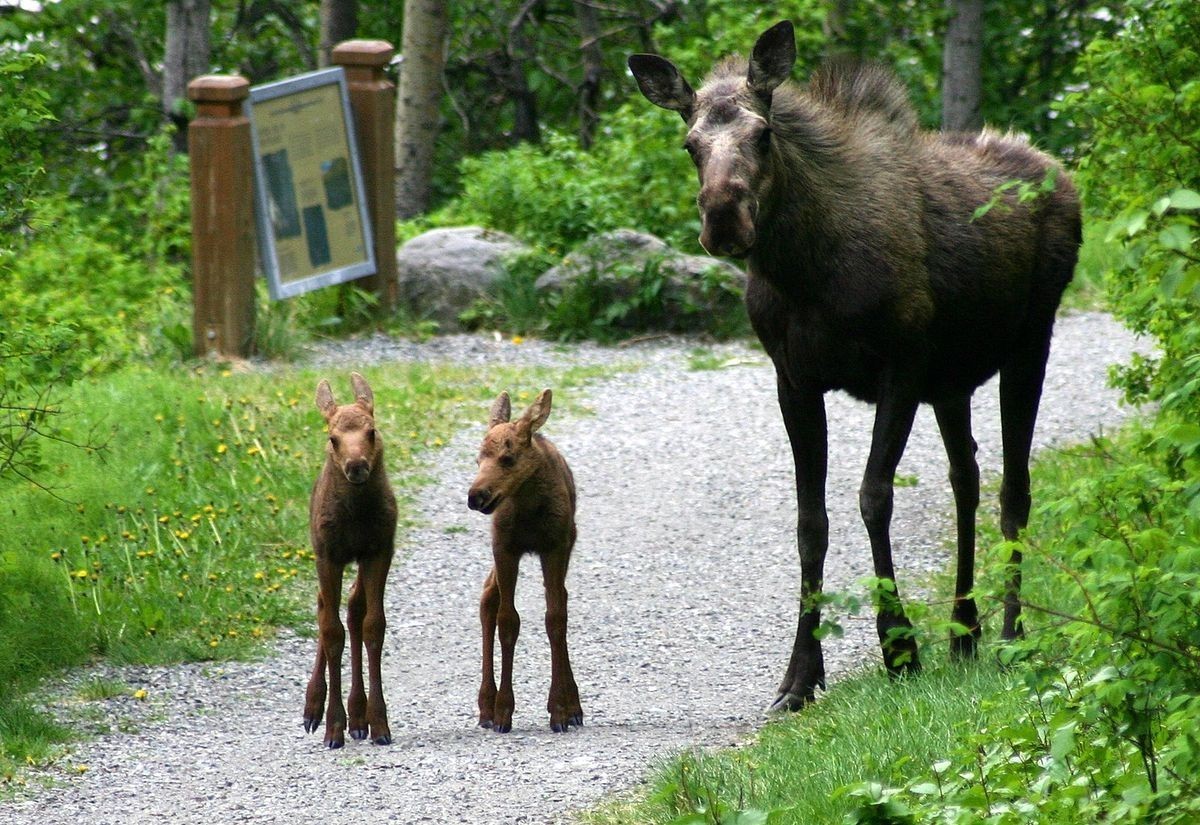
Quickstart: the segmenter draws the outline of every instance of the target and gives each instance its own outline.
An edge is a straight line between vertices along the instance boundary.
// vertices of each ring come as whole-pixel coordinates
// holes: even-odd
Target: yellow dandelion
[[[132,694],[134,699],[141,701],[144,701],[147,697],[147,690],[139,688]]]
[[[223,455],[227,452],[228,448],[226,444],[221,443],[217,446],[216,451],[218,454]]]

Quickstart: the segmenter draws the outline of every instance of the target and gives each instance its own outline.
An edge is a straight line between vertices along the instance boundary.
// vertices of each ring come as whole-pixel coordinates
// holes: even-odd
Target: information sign
[[[255,175],[255,209],[260,257],[272,299],[281,299],[376,273],[376,264],[344,71],[338,66],[251,88],[244,110],[251,126]]]

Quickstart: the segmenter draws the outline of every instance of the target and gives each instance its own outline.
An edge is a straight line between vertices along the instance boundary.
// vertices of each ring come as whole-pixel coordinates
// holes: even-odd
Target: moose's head
[[[539,452],[533,445],[533,435],[547,420],[551,411],[552,391],[545,388],[516,421],[511,421],[511,402],[507,392],[501,392],[490,409],[488,428],[478,455],[478,473],[469,490],[468,507],[486,514],[492,514],[500,504],[517,492],[539,467]]]
[[[351,378],[355,399],[351,404],[338,405],[334,399],[329,382],[323,378],[318,384],[315,404],[327,422],[329,434],[326,450],[329,458],[351,484],[363,484],[371,475],[383,450],[382,440],[375,429],[373,392],[365,379],[358,372],[351,372]]]
[[[697,201],[702,221],[700,243],[711,255],[746,256],[755,244],[759,201],[770,185],[770,156],[772,137],[770,116],[772,93],[790,75],[796,56],[793,25],[784,20],[762,34],[755,45],[746,72],[737,74],[717,72],[698,91],[694,91],[671,62],[657,55],[635,54],[627,62],[643,94],[655,105],[678,112],[689,126],[684,146],[696,164],[700,185]]]

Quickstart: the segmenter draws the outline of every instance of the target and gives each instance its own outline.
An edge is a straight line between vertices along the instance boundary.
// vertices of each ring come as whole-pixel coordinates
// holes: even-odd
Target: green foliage
[[[1107,291],[1112,308],[1133,330],[1154,335],[1160,351],[1157,358],[1140,360],[1121,372],[1121,383],[1131,400],[1161,402],[1165,412],[1184,421],[1200,419],[1200,328],[1193,322],[1200,295],[1200,256],[1195,247],[1197,219],[1200,210],[1200,106],[1200,20],[1188,0],[1165,0],[1142,7],[1119,38],[1092,42],[1080,62],[1080,74],[1091,81],[1084,90],[1068,96],[1063,106],[1089,129],[1086,158],[1081,161],[1079,175],[1091,211],[1110,221],[1109,239],[1123,243],[1124,254],[1108,280]]]
[[[42,171],[41,135],[48,121],[53,119],[47,107],[48,96],[46,92],[30,84],[26,75],[28,71],[44,62],[41,56],[33,54],[0,55],[0,233],[10,232],[23,217],[26,201]]]
[[[515,235],[559,256],[599,232],[631,227],[654,233],[680,249],[698,252],[699,221],[694,204],[695,191],[694,172],[682,146],[681,125],[677,117],[634,102],[613,113],[603,125],[603,139],[590,151],[581,150],[572,135],[547,130],[541,146],[527,144],[462,160],[463,193],[432,220],[439,225],[477,223]]]

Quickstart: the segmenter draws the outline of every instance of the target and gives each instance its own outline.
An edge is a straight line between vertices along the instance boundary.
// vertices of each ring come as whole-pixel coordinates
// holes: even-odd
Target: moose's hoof
[[[314,718],[305,717],[303,723],[304,728],[306,733],[315,733],[318,728],[318,720]]]
[[[803,695],[793,692],[787,691],[780,693],[769,707],[767,712],[770,714],[776,714],[799,711],[814,701],[813,694]]]
[[[497,723],[492,726],[492,728],[495,732],[503,734],[510,732],[512,727],[511,723],[499,724],[501,723]]]
[[[582,712],[578,712],[580,713],[575,714],[568,718],[568,724],[573,725],[577,727],[582,727],[584,723],[583,722],[583,716]]]
[[[335,739],[327,740],[325,744],[328,749],[332,750],[341,749],[344,745],[344,739],[339,738]]]
[[[372,740],[373,744],[378,745],[391,745],[393,741],[390,734],[381,734]]]
[[[551,722],[551,729],[553,733],[564,733],[570,731],[571,724],[569,720],[562,722]]]
[[[491,719],[480,719],[479,723],[479,727],[490,731],[493,727],[493,723]]]
[[[349,732],[353,739],[359,741],[366,739],[368,735],[368,728],[351,728]]]

